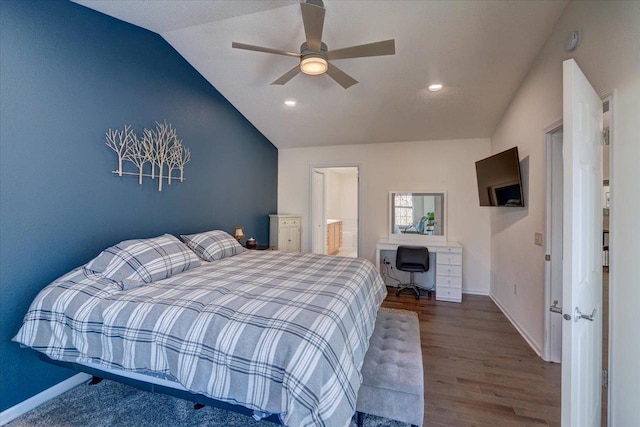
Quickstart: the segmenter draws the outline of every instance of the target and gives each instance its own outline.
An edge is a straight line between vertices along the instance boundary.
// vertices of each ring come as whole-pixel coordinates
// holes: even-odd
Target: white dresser
[[[378,271],[380,271],[381,251],[389,250],[396,251],[398,246],[403,245],[415,245],[426,246],[431,253],[435,253],[435,276],[436,300],[455,302],[462,302],[462,247],[458,242],[444,241],[423,243],[409,242],[402,242],[385,239],[380,239],[376,245],[376,256],[375,261]]]
[[[445,301],[462,302],[462,246],[454,247],[436,247],[436,299]]]
[[[301,252],[301,216],[293,214],[270,214],[270,248],[290,252]]]

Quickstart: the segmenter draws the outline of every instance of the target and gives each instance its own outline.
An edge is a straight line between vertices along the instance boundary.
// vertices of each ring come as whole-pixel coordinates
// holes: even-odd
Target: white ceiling
[[[295,0],[73,0],[78,3],[160,34],[278,148],[331,145],[490,137],[493,131],[566,5],[567,1],[471,1],[363,1],[327,0],[323,39],[329,50],[393,38],[396,42],[396,55],[331,61],[360,82],[345,91],[327,75],[316,76],[298,75],[283,87],[269,84],[296,65],[296,58],[230,48],[233,41],[297,52],[304,38],[299,2]],[[438,93],[428,92],[426,86],[439,81],[446,87]],[[296,107],[284,106],[286,99],[297,100]]]

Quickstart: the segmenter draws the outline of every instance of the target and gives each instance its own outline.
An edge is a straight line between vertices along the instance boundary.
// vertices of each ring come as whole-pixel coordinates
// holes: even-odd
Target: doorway
[[[562,123],[558,122],[547,128],[545,140],[546,144],[546,173],[547,179],[546,192],[545,285],[545,339],[543,351],[543,359],[550,362],[560,363],[562,359],[562,291],[563,283],[562,270],[563,198],[563,132]],[[602,363],[603,377],[601,426],[607,426],[608,391],[607,387],[609,342],[609,269],[610,261],[609,244],[610,180],[610,137],[611,115],[610,106],[611,96],[605,96],[603,100],[603,122],[602,169],[603,173],[602,192],[602,206],[603,210],[602,233]]]
[[[562,353],[562,286],[563,274],[562,255],[563,247],[562,243],[563,227],[563,160],[562,155],[563,145],[563,130],[561,124],[556,124],[546,135],[547,171],[546,202],[546,243],[545,294],[545,309],[549,306],[549,311],[545,316],[545,324],[546,338],[544,359],[551,362],[561,363]]]
[[[311,183],[312,253],[352,257],[359,257],[359,166],[315,166],[311,168]]]

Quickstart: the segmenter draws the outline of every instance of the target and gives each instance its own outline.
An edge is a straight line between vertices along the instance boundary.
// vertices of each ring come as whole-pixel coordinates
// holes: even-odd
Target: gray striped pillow
[[[189,235],[181,235],[182,240],[200,257],[207,261],[213,261],[243,253],[246,249],[240,245],[236,239],[224,231],[218,230],[213,230],[207,232]]]
[[[147,239],[136,239],[123,241],[105,250],[85,266],[86,269],[101,274],[105,277],[121,283],[142,282],[146,283],[167,278],[191,268],[198,267],[201,263],[194,253],[175,237],[168,233],[158,237]]]

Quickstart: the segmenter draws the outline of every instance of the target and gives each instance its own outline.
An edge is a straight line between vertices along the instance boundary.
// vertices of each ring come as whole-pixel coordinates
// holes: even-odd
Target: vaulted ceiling
[[[490,137],[565,7],[567,1],[473,1],[469,0],[427,1],[366,1],[326,0],[323,39],[329,50],[395,38],[396,55],[391,56],[344,59],[331,62],[360,82],[345,90],[327,75],[313,76],[299,74],[284,86],[270,84],[297,64],[297,58],[230,48],[232,41],[297,52],[305,38],[299,0],[73,0],[78,3],[160,34],[278,148]],[[426,90],[431,83],[441,83],[445,87],[436,93]],[[296,100],[295,107],[285,106],[285,100]]]

